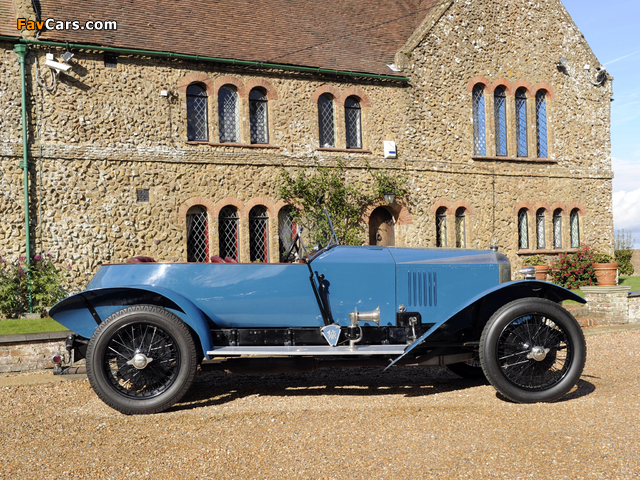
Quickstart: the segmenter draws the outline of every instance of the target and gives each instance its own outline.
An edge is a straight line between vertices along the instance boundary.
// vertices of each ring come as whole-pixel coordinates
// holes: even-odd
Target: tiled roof
[[[395,74],[386,65],[394,62],[394,56],[439,0],[185,0],[178,2],[171,0],[40,0],[41,18],[78,22],[116,20],[117,31],[62,30],[42,32],[39,39],[169,52],[232,59],[255,61],[390,75]],[[11,1],[0,0],[0,6]]]

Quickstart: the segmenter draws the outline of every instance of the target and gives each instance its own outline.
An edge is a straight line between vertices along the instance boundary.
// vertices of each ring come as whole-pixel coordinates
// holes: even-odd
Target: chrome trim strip
[[[359,355],[397,355],[403,353],[407,345],[361,345],[352,347],[346,346],[339,346],[333,347],[327,346],[236,346],[213,347],[213,350],[207,352],[207,356],[216,357],[238,355],[256,355],[279,356],[322,356]]]

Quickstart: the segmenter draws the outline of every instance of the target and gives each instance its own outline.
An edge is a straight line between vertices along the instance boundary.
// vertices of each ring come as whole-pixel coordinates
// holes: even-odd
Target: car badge
[[[337,345],[340,335],[341,329],[339,325],[334,323],[330,325],[324,326],[321,330],[322,334],[329,344],[333,347]]]

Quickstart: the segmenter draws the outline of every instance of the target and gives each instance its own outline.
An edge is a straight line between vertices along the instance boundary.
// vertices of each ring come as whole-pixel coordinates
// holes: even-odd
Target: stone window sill
[[[217,147],[222,147],[245,148],[258,148],[275,149],[279,149],[280,147],[276,145],[266,144],[253,144],[231,143],[218,143],[202,141],[187,141],[186,143],[190,145],[207,145]]]
[[[532,163],[547,163],[556,164],[559,162],[557,160],[550,158],[519,157],[501,156],[477,156],[475,155],[470,158],[476,161],[502,161],[509,162]]]
[[[371,154],[372,152],[370,150],[362,149],[352,149],[332,148],[322,147],[320,148],[316,148],[316,151],[331,152],[357,153]]]
[[[564,253],[575,253],[580,249],[576,248],[561,248],[557,249],[535,249],[533,250],[529,249],[525,249],[517,250],[516,254],[521,256],[536,255],[542,254],[545,255],[550,255]]]

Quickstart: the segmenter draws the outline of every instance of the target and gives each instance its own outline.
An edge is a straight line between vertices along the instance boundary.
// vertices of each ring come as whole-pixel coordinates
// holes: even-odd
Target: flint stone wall
[[[366,165],[406,175],[410,192],[395,205],[396,245],[435,247],[435,208],[447,206],[447,245],[455,245],[453,222],[456,207],[466,206],[466,248],[487,248],[494,243],[508,256],[515,271],[528,254],[543,253],[550,261],[568,244],[569,209],[580,208],[580,241],[612,254],[612,225],[610,131],[611,78],[598,88],[585,79],[582,65],[600,65],[559,1],[495,3],[463,0],[443,3],[426,22],[420,37],[409,41],[397,60],[410,84],[318,76],[279,71],[249,71],[212,64],[119,55],[116,69],[105,67],[103,55],[96,51],[77,51],[70,75],[61,75],[53,93],[37,85],[35,78],[49,49],[31,48],[27,58],[27,77],[32,237],[35,252],[52,252],[60,268],[71,264],[72,288],[82,288],[101,263],[122,261],[134,255],[150,255],[160,261],[186,261],[186,223],[181,208],[196,197],[217,208],[227,203],[247,206],[260,197],[270,206],[270,259],[277,259],[278,177],[282,168],[292,171],[318,164],[333,165],[341,158],[348,167],[347,180],[364,188],[372,182]],[[0,229],[0,255],[11,260],[25,253],[21,156],[19,63],[10,43],[0,43],[0,138],[2,222]],[[489,85],[509,84],[507,119],[513,119],[513,94],[517,85],[528,86],[529,159],[516,159],[513,121],[509,120],[509,158],[496,158],[493,135],[492,90],[487,89],[487,159],[474,156],[470,87],[475,77],[484,77]],[[517,211],[525,202],[532,211],[545,207],[546,245],[552,245],[552,210],[563,208],[563,248],[559,250],[518,251]],[[217,89],[230,80],[240,85],[242,146],[217,145]],[[187,142],[185,89],[190,81],[199,81],[208,88],[209,143]],[[266,85],[272,91],[268,102],[270,139],[268,147],[248,146],[248,91],[252,85]],[[336,97],[336,151],[318,150],[317,107],[312,99],[321,91],[332,91]],[[554,95],[548,100],[550,162],[541,162],[535,158],[534,95],[536,85],[546,85]],[[340,104],[351,93],[361,98],[363,150],[344,150],[344,112]],[[382,140],[395,140],[399,158],[384,161]],[[247,218],[241,219],[241,260],[247,260]],[[211,254],[216,254],[216,217],[210,213]],[[568,74],[559,71],[555,64],[562,55],[569,60]],[[529,242],[535,243],[535,216],[529,216]],[[136,201],[137,189],[149,189],[149,202]],[[160,95],[161,89],[172,92],[167,99]]]

